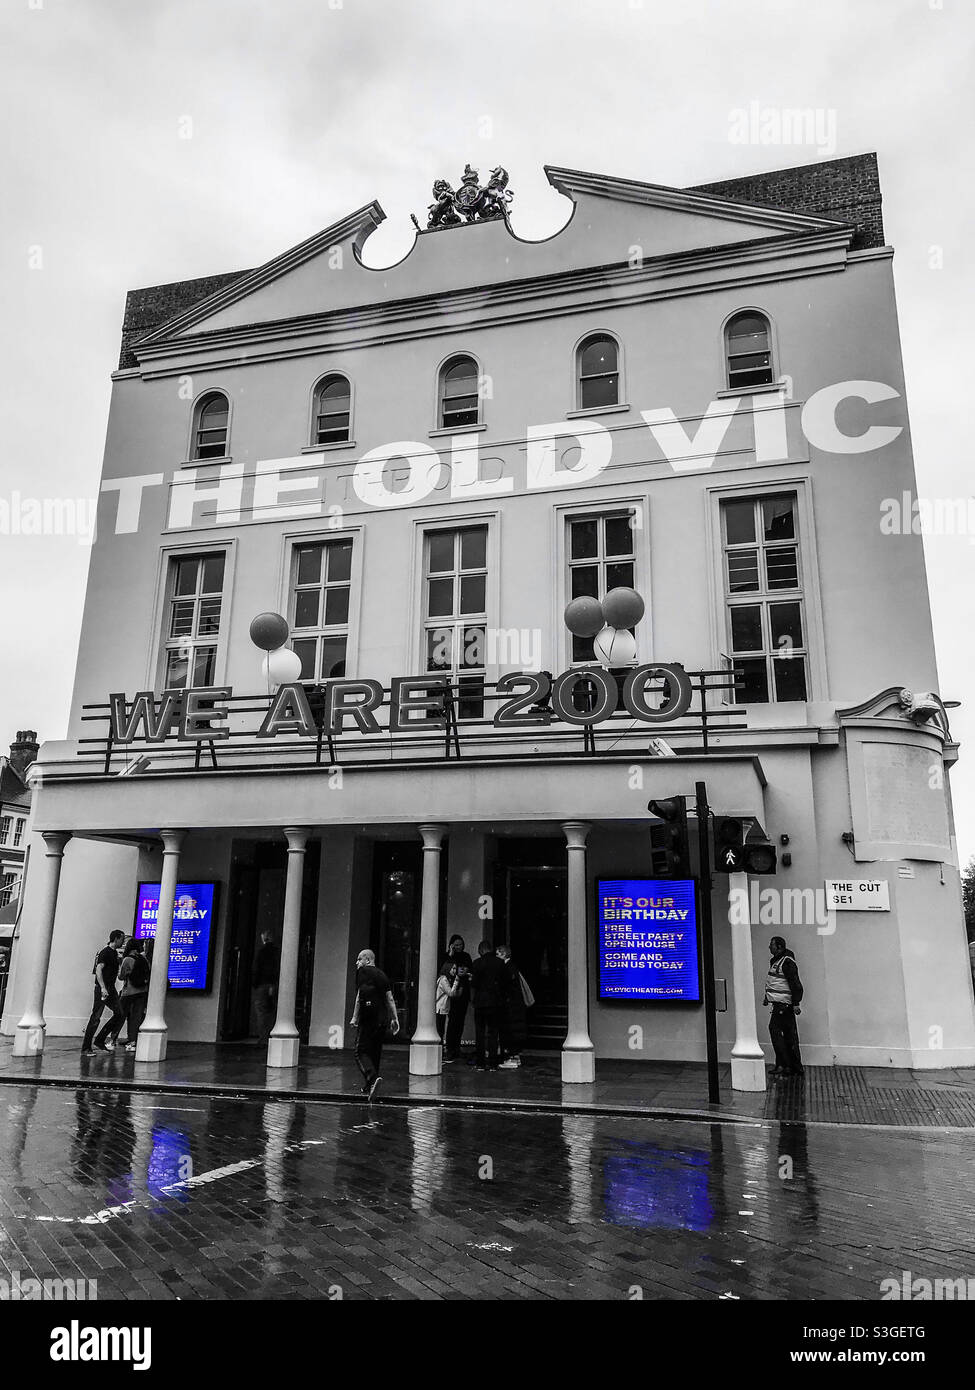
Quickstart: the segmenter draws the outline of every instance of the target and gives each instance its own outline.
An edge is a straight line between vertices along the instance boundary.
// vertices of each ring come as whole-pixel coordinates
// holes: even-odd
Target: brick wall
[[[846,222],[856,226],[853,249],[883,246],[885,242],[881,206],[882,202],[876,153],[860,155],[691,187],[688,191]]]
[[[119,367],[123,369],[138,366],[137,362],[130,349],[134,342],[171,318],[250,272],[239,271],[128,291],[123,320]]]

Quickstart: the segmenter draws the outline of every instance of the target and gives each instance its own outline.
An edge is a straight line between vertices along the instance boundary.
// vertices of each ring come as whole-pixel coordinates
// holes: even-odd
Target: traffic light
[[[725,873],[740,872],[762,875],[775,874],[777,865],[777,852],[759,828],[758,832],[761,838],[747,839],[746,828],[751,822],[740,818],[716,816],[714,822],[714,867],[716,871]]]
[[[651,863],[652,874],[657,877],[691,878],[691,870],[686,800],[682,795],[648,802],[648,810],[659,819],[650,827]]]

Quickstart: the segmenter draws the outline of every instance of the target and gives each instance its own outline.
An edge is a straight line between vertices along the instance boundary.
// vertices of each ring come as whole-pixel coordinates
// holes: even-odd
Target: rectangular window
[[[601,600],[609,590],[618,587],[635,587],[635,538],[630,511],[624,511],[600,515],[570,518],[568,522],[568,592],[570,600],[583,596],[590,596]],[[572,636],[572,663],[594,664],[592,639]]]
[[[218,638],[220,630],[225,563],[225,553],[217,553],[171,558],[164,639],[165,655],[164,688],[171,690],[214,685]]]
[[[292,646],[302,663],[300,680],[312,682],[345,676],[346,672],[352,565],[352,539],[337,539],[328,541],[294,545],[292,555],[291,606]]]
[[[15,896],[19,896],[18,892],[19,886],[19,879],[17,875],[13,873],[5,873],[0,880],[0,907],[5,907],[9,905]]]
[[[427,532],[424,538],[424,635],[426,668],[429,673],[443,673],[453,684],[458,719],[480,719],[484,712],[485,650],[487,615],[487,525],[453,529],[438,529]]]
[[[13,841],[13,847],[19,847],[22,843],[25,821],[23,818],[17,818],[15,822]]]
[[[6,844],[9,842],[9,838],[12,821],[11,816],[5,816],[0,819],[0,843]]]
[[[725,500],[721,503],[723,563],[726,603],[727,659],[738,680],[735,701],[741,704],[807,700],[808,654],[798,532],[796,494]]]

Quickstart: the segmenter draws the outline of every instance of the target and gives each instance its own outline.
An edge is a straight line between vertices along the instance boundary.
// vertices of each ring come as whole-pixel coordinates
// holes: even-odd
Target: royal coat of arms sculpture
[[[489,182],[484,186],[480,186],[479,173],[468,164],[465,168],[460,187],[456,192],[446,180],[440,179],[435,182],[432,190],[434,201],[428,208],[427,230],[500,219],[508,221],[508,206],[514,195],[508,187],[509,173],[501,166],[491,171]],[[414,224],[419,228],[419,222],[413,217]]]

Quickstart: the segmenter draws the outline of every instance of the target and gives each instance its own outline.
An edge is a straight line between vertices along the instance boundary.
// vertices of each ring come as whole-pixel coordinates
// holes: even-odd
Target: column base
[[[576,1084],[592,1084],[595,1080],[595,1059],[594,1050],[564,1049],[561,1053],[561,1078],[563,1083]]]
[[[168,1030],[164,1029],[147,1031],[143,1026],[138,1032],[135,1057],[136,1062],[152,1063],[164,1060],[167,1054]]]
[[[429,1076],[440,1075],[442,1071],[442,1045],[438,1041],[434,1043],[414,1042],[410,1044],[409,1074],[415,1076]]]
[[[732,1090],[748,1092],[763,1092],[767,1090],[765,1057],[731,1057]]]
[[[298,1065],[300,1046],[300,1039],[297,1035],[289,1036],[276,1036],[272,1035],[268,1040],[267,1068],[292,1068]]]
[[[19,1024],[16,1029],[13,1047],[13,1056],[26,1057],[39,1055],[43,1052],[46,1028],[43,1023],[39,1025]]]

